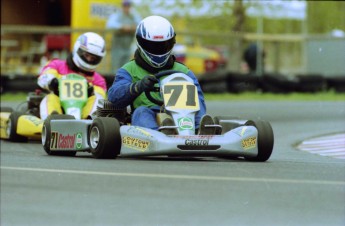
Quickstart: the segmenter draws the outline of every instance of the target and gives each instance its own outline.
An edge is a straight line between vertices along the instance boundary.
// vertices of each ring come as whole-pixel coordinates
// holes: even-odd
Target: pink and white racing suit
[[[99,73],[95,72],[90,76],[71,70],[68,66],[66,60],[54,59],[45,65],[42,69],[40,74],[38,78],[38,85],[44,89],[49,90],[49,85],[53,78],[60,78],[65,75],[72,73],[78,74],[84,76],[87,80],[89,84],[93,85],[94,89],[94,95],[88,97],[88,100],[82,111],[82,118],[85,119],[96,110],[98,100],[105,98],[107,88],[105,79]],[[60,103],[59,97],[52,92],[44,98],[40,104],[40,115],[41,119],[45,119],[54,111],[60,114],[63,114],[62,109]]]

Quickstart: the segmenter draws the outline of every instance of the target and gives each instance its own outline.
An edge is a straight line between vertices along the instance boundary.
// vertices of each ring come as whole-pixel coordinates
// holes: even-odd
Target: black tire
[[[97,117],[93,122],[90,128],[88,138],[89,140],[90,150],[94,158],[101,159],[113,159],[117,157],[120,153],[121,148],[121,144],[120,125],[118,120],[114,118],[108,117]]]
[[[6,91],[5,86],[7,89],[7,81],[9,76],[5,76],[3,73],[0,77],[0,94],[6,93],[4,92]]]
[[[245,159],[252,161],[262,162],[267,161],[270,157],[272,153],[274,144],[274,136],[272,128],[269,122],[260,120],[250,120],[245,123],[245,125],[248,125],[256,127],[258,131],[258,137],[257,141],[258,149],[258,155],[255,157],[246,157]]]
[[[264,73],[260,78],[260,87],[263,92],[280,93],[289,93],[297,91],[297,87],[299,86],[299,80],[294,77],[289,77],[285,75],[279,74],[274,74]]]
[[[341,75],[337,76],[327,77],[325,78],[327,82],[328,89],[332,90],[332,89],[336,92],[340,93],[344,93],[345,91],[345,75]]]
[[[241,125],[240,123],[236,122],[226,122],[222,120],[236,120],[240,119],[238,117],[230,116],[215,116],[214,119],[215,124],[219,125],[223,126],[222,127],[221,131],[217,129],[216,132],[217,135],[223,134]]]
[[[227,91],[227,85],[226,80],[229,72],[226,70],[222,69],[210,72],[206,72],[198,76],[199,83],[204,93],[226,93]]]
[[[327,84],[326,80],[325,79],[322,75],[318,74],[307,74],[305,75],[296,75],[296,79],[297,78],[299,82],[298,84],[297,91],[302,92],[308,92],[312,93],[319,92],[326,90]]]
[[[70,115],[55,114],[51,114],[53,115],[50,115],[45,119],[42,130],[42,144],[45,151],[48,155],[57,156],[74,156],[76,155],[76,151],[52,151],[50,150],[51,138],[51,126],[50,124],[51,120],[58,120],[71,119],[75,119],[75,117]]]
[[[15,142],[19,142],[23,143],[24,142],[28,142],[28,138],[24,136],[17,134],[17,132],[18,120],[20,116],[25,115],[25,114],[21,112],[13,111],[10,115],[7,126],[7,131],[9,134],[9,141]]]
[[[257,91],[259,82],[259,77],[255,75],[251,74],[242,74],[235,72],[230,72],[227,77],[226,79],[227,87],[227,91],[233,93],[239,93],[249,91]]]

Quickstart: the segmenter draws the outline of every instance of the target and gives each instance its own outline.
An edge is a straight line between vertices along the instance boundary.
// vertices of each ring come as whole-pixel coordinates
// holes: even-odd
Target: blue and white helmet
[[[106,53],[105,46],[105,40],[99,35],[93,32],[87,32],[79,36],[74,45],[73,52],[73,61],[76,65],[76,66],[85,71],[91,72],[95,71],[96,68],[101,62]],[[89,56],[91,55],[92,57]]]
[[[147,63],[153,67],[160,68],[164,66],[167,62],[171,54],[172,49],[175,43],[175,34],[174,29],[170,22],[166,19],[160,16],[150,16],[145,18],[141,21],[137,27],[136,32],[136,37],[138,49],[141,56]]]

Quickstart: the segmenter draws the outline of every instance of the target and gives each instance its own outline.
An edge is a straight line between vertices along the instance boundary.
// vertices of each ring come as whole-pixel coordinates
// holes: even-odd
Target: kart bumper
[[[42,130],[43,124],[43,120],[35,116],[27,115],[23,115],[18,118],[17,127],[17,134],[33,139],[39,140],[41,137]]]
[[[205,156],[232,156],[236,157],[240,156],[247,157],[253,157],[258,154],[257,141],[257,129],[252,126],[241,126],[222,135],[201,135],[183,136],[179,135],[169,136],[157,131],[133,126],[122,126],[121,129],[122,144],[120,156],[143,155],[151,156],[156,155],[182,155]]]

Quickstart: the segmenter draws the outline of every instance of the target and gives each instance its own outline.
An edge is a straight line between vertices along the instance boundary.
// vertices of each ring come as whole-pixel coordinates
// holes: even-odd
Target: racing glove
[[[49,89],[50,90],[54,92],[54,94],[58,95],[58,88],[59,84],[57,78],[53,78],[49,83],[48,87]]]
[[[151,75],[147,75],[142,79],[138,81],[133,84],[132,83],[131,89],[131,93],[137,94],[138,95],[142,93],[142,92],[154,90],[153,89],[154,86],[158,81],[155,77]]]

